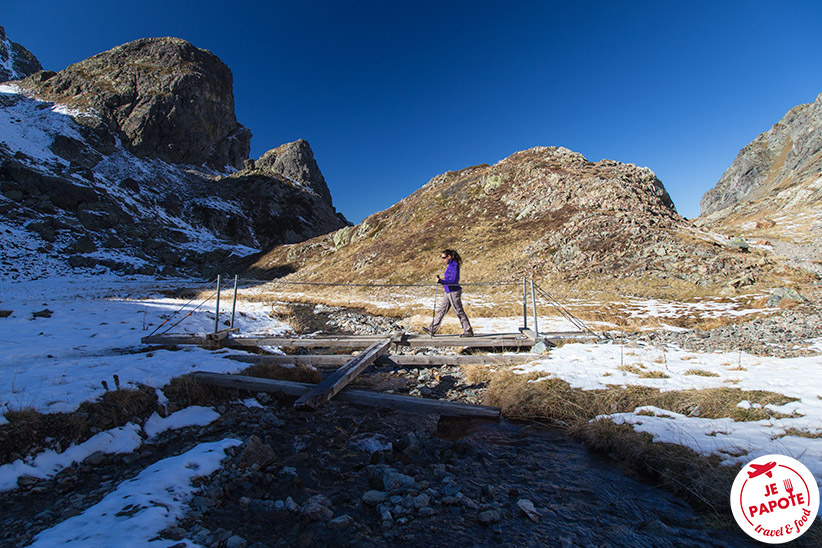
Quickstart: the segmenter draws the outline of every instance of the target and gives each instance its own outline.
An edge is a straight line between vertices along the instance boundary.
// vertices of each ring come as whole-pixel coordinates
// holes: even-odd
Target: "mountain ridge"
[[[593,162],[563,147],[537,147],[515,153],[492,166],[485,164],[435,176],[417,191],[386,210],[371,215],[361,223],[301,243],[277,247],[259,257],[249,268],[249,274],[264,278],[285,276],[282,280],[345,283],[369,280],[375,283],[418,283],[439,273],[439,251],[454,247],[465,259],[464,274],[470,281],[510,281],[525,275],[535,275],[559,281],[576,282],[593,279],[650,280],[706,286],[724,284],[749,285],[772,275],[789,277],[793,274],[779,267],[771,268],[768,259],[756,253],[746,253],[728,246],[719,236],[701,230],[678,214],[663,184],[650,169],[608,160]]]
[[[127,273],[204,275],[217,270],[229,256],[245,256],[280,243],[292,243],[346,226],[347,220],[335,210],[327,186],[307,141],[287,142],[266,154],[276,161],[257,170],[247,156],[250,133],[234,118],[230,71],[216,56],[179,39],[142,39],[108,50],[57,73],[42,70],[24,79],[0,85],[0,209],[0,226],[8,236],[1,243],[11,280],[74,268],[93,270],[109,269]],[[216,128],[198,142],[197,126]],[[224,99],[224,105],[200,110],[198,105]],[[175,136],[182,131],[196,135],[181,143]],[[187,108],[176,109],[183,98],[195,98]],[[152,93],[149,83],[153,81],[162,93]],[[158,56],[154,64],[143,63],[146,57]],[[95,70],[88,78],[81,73],[90,67]]]

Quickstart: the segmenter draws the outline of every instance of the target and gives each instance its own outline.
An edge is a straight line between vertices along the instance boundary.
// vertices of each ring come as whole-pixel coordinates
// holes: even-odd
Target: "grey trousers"
[[[473,333],[469,320],[464,310],[461,300],[461,290],[445,293],[440,303],[433,321],[430,327],[432,333],[436,332],[440,325],[445,315],[452,307],[460,322],[464,333],[469,334]]]

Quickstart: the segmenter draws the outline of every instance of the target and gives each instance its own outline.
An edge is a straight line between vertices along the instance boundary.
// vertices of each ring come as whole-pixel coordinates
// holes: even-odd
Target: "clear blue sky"
[[[125,3],[102,0],[0,0],[0,22],[11,39],[29,48],[47,69],[56,70],[125,42],[148,36],[177,36],[215,53],[233,70],[237,119],[253,131],[252,158],[289,140],[308,139],[327,181],[337,208],[354,223],[405,198],[438,173],[483,163],[493,164],[514,152],[535,146],[565,146],[595,161],[605,158],[651,167],[665,185],[682,215],[697,217],[701,195],[714,185],[742,147],[777,122],[793,106],[814,101],[822,89],[822,1],[695,1],[429,2],[286,1],[244,2],[149,0]]]

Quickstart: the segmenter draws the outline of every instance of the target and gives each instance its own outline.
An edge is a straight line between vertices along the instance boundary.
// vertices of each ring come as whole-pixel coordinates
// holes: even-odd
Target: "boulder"
[[[255,465],[259,469],[265,468],[276,460],[276,453],[270,446],[262,442],[258,436],[252,435],[248,440],[244,449],[238,461],[238,467],[244,469],[249,468]]]
[[[91,253],[97,251],[97,247],[93,240],[87,236],[80,236],[64,250],[68,253],[77,254]]]
[[[808,300],[797,291],[795,289],[786,287],[777,288],[766,301],[765,306],[770,307],[776,307],[785,299],[801,302],[808,302]]]
[[[532,501],[523,498],[517,501],[517,506],[522,513],[532,521],[536,523],[539,521],[539,513],[536,509]]]
[[[299,510],[301,515],[311,520],[322,520],[327,521],[333,518],[332,502],[327,497],[321,494],[311,496],[306,503]]]
[[[727,241],[727,246],[733,249],[736,249],[742,252],[748,252],[750,247],[749,243],[743,238],[736,236],[734,236]]]

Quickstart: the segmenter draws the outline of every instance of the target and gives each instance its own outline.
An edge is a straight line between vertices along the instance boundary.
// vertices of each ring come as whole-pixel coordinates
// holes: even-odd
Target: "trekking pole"
[[[237,297],[238,285],[238,275],[235,274],[234,281],[234,290],[233,297],[232,310],[230,326],[231,329],[234,329],[235,318],[236,308]]]
[[[431,326],[433,326],[434,321],[436,317],[437,299],[437,294],[439,285],[438,283],[435,287],[432,311],[432,319]],[[433,337],[433,330],[431,334]]]
[[[533,310],[534,328],[535,338],[539,337],[538,321],[537,316],[537,305],[535,293],[535,287],[533,275],[530,281],[530,287],[533,306]]]

